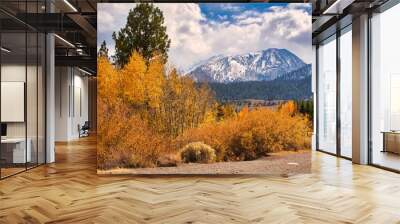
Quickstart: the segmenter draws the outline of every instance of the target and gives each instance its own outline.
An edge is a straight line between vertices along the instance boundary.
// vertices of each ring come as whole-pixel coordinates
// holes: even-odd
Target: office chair
[[[78,126],[79,134],[79,138],[84,137],[90,136],[89,135],[90,126],[89,121],[85,121],[84,125],[81,128],[79,124]]]

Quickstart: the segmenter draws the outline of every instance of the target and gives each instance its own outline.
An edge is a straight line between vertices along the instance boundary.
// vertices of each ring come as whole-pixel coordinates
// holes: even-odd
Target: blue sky
[[[263,50],[269,48],[285,48],[293,52],[307,63],[311,63],[311,5],[307,3],[284,4],[268,3],[203,3],[199,4],[191,3],[160,3],[155,5],[161,9],[164,15],[168,34],[171,39],[171,46],[169,52],[169,64],[180,69],[184,70],[201,61],[216,55],[233,55]],[[125,25],[129,10],[135,7],[135,3],[98,3],[98,47],[105,39],[112,54],[114,50],[114,43],[111,37],[113,31],[117,31]]]
[[[261,13],[271,11],[271,8],[278,7],[287,7],[289,3],[245,3],[247,4],[239,3],[225,3],[215,4],[200,3],[199,5],[202,12],[208,19],[220,21],[226,19],[232,21],[234,20],[234,16],[240,14],[245,11],[253,11]],[[308,4],[302,4],[302,5],[311,15],[311,7],[308,6]]]

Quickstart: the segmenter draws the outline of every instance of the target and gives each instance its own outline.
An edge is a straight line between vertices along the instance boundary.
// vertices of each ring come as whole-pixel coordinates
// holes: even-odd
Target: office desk
[[[385,131],[380,133],[384,134],[383,135],[383,151],[381,152],[390,152],[398,154],[400,154],[400,132],[396,131]]]
[[[5,139],[1,139],[1,149],[2,159],[3,159],[8,163],[12,163],[16,164],[28,162],[31,162],[31,143],[32,145],[31,139],[28,138],[26,142],[25,142],[25,138],[7,138]],[[27,143],[26,152],[25,150],[25,145],[27,141]]]

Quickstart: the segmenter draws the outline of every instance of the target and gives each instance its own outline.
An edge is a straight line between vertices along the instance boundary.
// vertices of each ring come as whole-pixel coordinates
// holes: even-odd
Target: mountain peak
[[[219,82],[226,83],[230,82],[247,81],[273,80],[284,74],[298,69],[306,65],[301,59],[287,49],[271,48],[260,51],[243,54],[226,56],[219,55],[214,56],[205,61],[198,64],[191,69],[188,74],[197,81],[202,82]]]

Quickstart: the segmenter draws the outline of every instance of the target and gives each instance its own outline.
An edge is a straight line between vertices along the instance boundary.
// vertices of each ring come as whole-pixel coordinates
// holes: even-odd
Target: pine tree
[[[108,59],[109,58],[109,54],[108,56],[109,51],[106,44],[106,41],[103,41],[98,52],[98,57],[104,57]]]
[[[115,61],[121,68],[127,63],[133,51],[135,51],[144,57],[147,63],[158,54],[165,63],[167,60],[167,53],[170,46],[170,40],[166,32],[166,26],[164,26],[164,16],[160,9],[149,3],[140,3],[132,10],[130,10],[125,27],[121,29],[118,33],[113,32],[113,38],[115,42]]]

